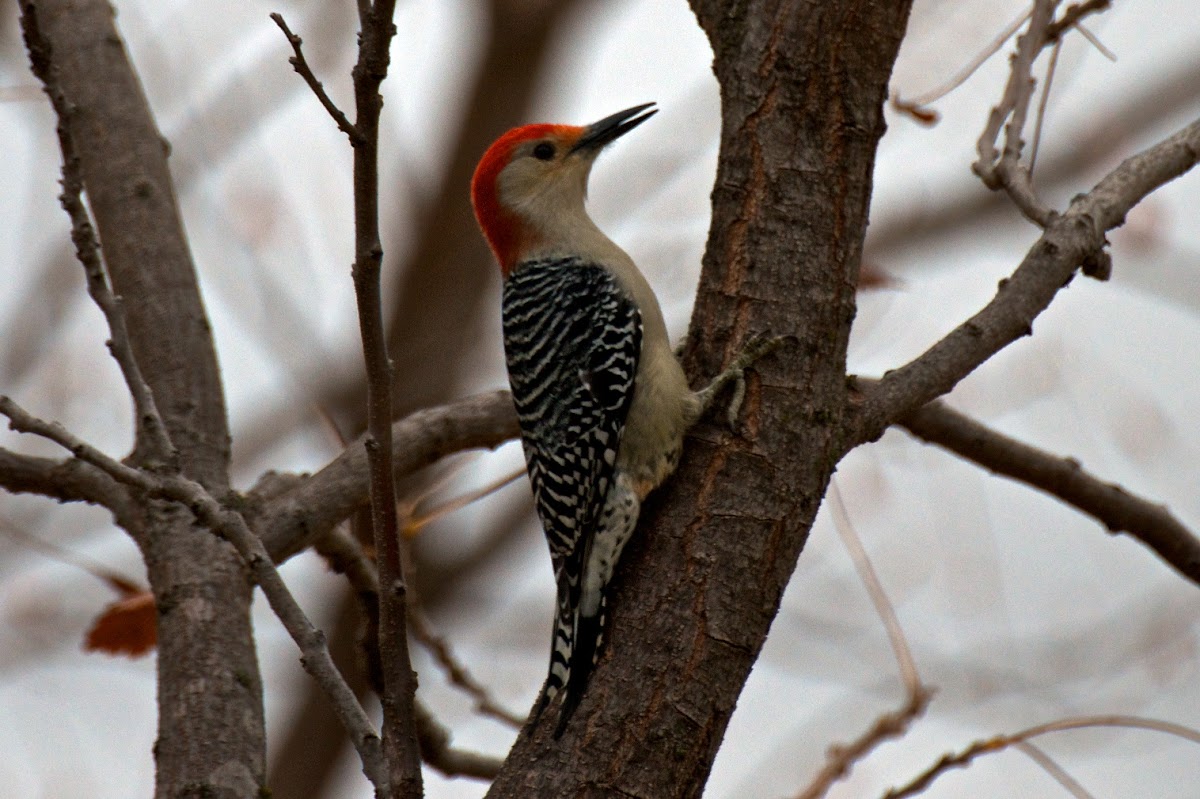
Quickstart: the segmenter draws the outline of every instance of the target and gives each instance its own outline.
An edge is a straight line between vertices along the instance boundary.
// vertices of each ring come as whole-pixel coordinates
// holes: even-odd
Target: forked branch
[[[189,508],[199,522],[232,544],[250,568],[256,583],[261,587],[273,610],[301,649],[303,665],[327,693],[361,758],[364,772],[382,796],[388,796],[388,774],[380,747],[380,738],[354,694],[336,669],[322,634],[307,618],[286,586],[258,537],[252,532],[241,514],[222,505],[200,484],[183,476],[154,473],[118,462],[72,435],[60,425],[36,418],[7,397],[0,395],[0,413],[8,418],[12,429],[51,440],[71,452],[74,458],[96,468],[145,497],[171,500]]]

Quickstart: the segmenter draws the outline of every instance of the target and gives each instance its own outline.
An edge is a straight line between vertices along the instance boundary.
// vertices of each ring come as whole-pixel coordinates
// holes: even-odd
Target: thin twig
[[[861,581],[866,589],[877,612],[886,629],[907,692],[912,695],[924,690],[912,653],[894,608],[851,522],[846,504],[836,481],[831,481],[831,488],[835,526],[849,554]]]
[[[933,695],[932,691],[924,690],[908,696],[903,706],[896,710],[879,716],[870,728],[852,742],[845,744],[833,744],[828,747],[826,764],[809,785],[795,799],[819,799],[827,794],[834,783],[847,775],[852,766],[885,741],[903,736],[913,721],[923,715]]]
[[[1115,62],[1118,60],[1116,54],[1107,47],[1085,26],[1081,23],[1077,23],[1074,28],[1103,56],[1111,62]]]
[[[483,486],[467,492],[444,503],[421,515],[417,515],[417,506],[410,507],[407,516],[403,531],[404,537],[414,537],[422,528],[515,482],[526,474],[526,469],[522,467]]]
[[[426,763],[448,777],[464,776],[484,780],[493,780],[499,772],[503,764],[499,759],[464,750],[453,748],[450,744],[450,735],[436,720],[420,701],[414,703],[415,724],[422,755]]]
[[[0,414],[9,418],[12,429],[51,440],[71,452],[74,457],[104,471],[113,478],[152,497],[168,499],[186,506],[201,523],[233,545],[245,561],[274,611],[300,648],[302,664],[327,693],[361,758],[364,772],[382,795],[387,796],[388,774],[380,746],[380,738],[354,694],[341,676],[332,660],[323,635],[307,618],[286,586],[258,537],[252,532],[241,514],[222,505],[199,483],[178,475],[153,473],[118,462],[69,433],[62,425],[42,420],[30,414],[6,396],[0,396]]]
[[[964,83],[1012,37],[1029,18],[1033,10],[1031,6],[1015,18],[982,50],[966,65],[944,83],[913,98],[904,98],[903,102],[916,106],[926,106],[941,99]]]
[[[1007,162],[1012,168],[1019,164],[1024,144],[1023,138],[1026,119],[1036,82],[1032,75],[1033,64],[1047,40],[1046,31],[1053,18],[1053,13],[1060,0],[1036,0],[1025,35],[1018,38],[1016,55],[1013,60],[1010,83],[1013,88],[1010,115],[1005,128],[1005,139],[1001,163]]]
[[[1034,132],[1032,145],[1029,160],[1028,172],[1031,180],[1035,168],[1040,145],[1045,115],[1053,81],[1056,71],[1062,43],[1061,39],[1056,41],[1053,46],[1044,84],[1036,111]]]
[[[1111,0],[1087,0],[1086,2],[1069,5],[1060,18],[1052,22],[1046,29],[1046,41],[1057,41],[1071,28],[1080,29],[1080,24],[1083,19],[1090,15],[1108,10],[1111,5]]]
[[[358,147],[363,141],[363,136],[357,128],[336,105],[325,90],[320,80],[315,76],[302,51],[302,39],[291,31],[281,14],[274,12],[269,16],[282,31],[294,51],[294,56],[289,58],[289,62],[297,73],[304,79],[319,101],[338,126],[349,138],[353,146]]]
[[[1026,741],[1020,741],[1013,744],[1013,748],[1023,753],[1049,774],[1077,799],[1095,799],[1095,797],[1090,793],[1062,767],[1037,746]]]
[[[836,482],[830,482],[835,526],[868,593],[887,631],[905,687],[906,699],[901,707],[878,717],[872,726],[851,743],[831,745],[827,750],[826,763],[806,788],[797,795],[797,799],[819,799],[826,795],[835,782],[846,777],[854,766],[885,741],[903,736],[913,721],[923,715],[935,691],[922,683],[904,633],[890,601],[859,538],[855,533],[846,507]]]
[[[1007,85],[1000,102],[991,112],[986,126],[977,143],[979,158],[971,168],[990,189],[1004,189],[1023,214],[1041,227],[1046,227],[1051,213],[1036,196],[1027,171],[1021,163],[1024,126],[1035,82],[1032,73],[1032,67],[1046,40],[1046,30],[1052,21],[1057,0],[1036,0],[1025,33],[1018,38]],[[1001,153],[997,153],[995,145],[1002,127],[1004,131],[1004,143]]]
[[[979,158],[971,167],[988,188],[1004,190],[1024,216],[1045,229],[1054,214],[1037,196],[1031,176],[1051,81],[1057,61],[1063,34],[1071,28],[1078,28],[1083,17],[1108,8],[1110,0],[1093,0],[1069,7],[1059,19],[1054,20],[1054,12],[1061,0],[1035,0],[1025,33],[1018,38],[1007,84],[999,104],[993,108],[977,144]],[[1053,48],[1046,84],[1038,107],[1033,153],[1027,166],[1022,163],[1023,137],[1029,107],[1036,82],[1033,76],[1033,66],[1041,51],[1052,44]],[[997,154],[996,143],[1002,127],[1004,131],[1004,144],[1001,152]]]
[[[425,647],[445,673],[450,683],[475,699],[475,708],[480,714],[488,716],[516,729],[522,728],[527,719],[505,708],[497,702],[487,689],[477,680],[457,657],[444,639],[434,633],[423,615],[410,609],[409,621],[411,636]]]
[[[1001,735],[985,740],[975,742],[960,752],[947,754],[903,787],[890,789],[882,799],[899,799],[921,793],[940,776],[952,768],[965,768],[981,755],[1000,751],[1035,737],[1054,732],[1101,727],[1116,727],[1157,731],[1200,744],[1200,731],[1170,722],[1131,716],[1111,715],[1069,718],[1037,726],[1009,735]]]
[[[418,799],[423,795],[420,751],[414,717],[416,681],[410,662],[407,639],[406,587],[401,560],[392,453],[392,372],[383,317],[380,275],[383,255],[379,227],[379,186],[378,165],[379,121],[383,102],[379,89],[388,72],[390,46],[396,30],[393,21],[395,0],[376,0],[365,10],[359,40],[359,58],[352,72],[356,106],[355,128],[363,138],[354,147],[354,181],[355,257],[352,269],[367,380],[367,434],[365,442],[369,463],[371,518],[380,583],[379,646],[384,689],[382,693],[384,752],[396,797]]]

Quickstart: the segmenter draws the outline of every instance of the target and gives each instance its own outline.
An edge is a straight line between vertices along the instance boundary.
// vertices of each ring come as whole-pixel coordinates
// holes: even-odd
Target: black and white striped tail
[[[555,740],[560,738],[582,698],[593,670],[602,651],[604,629],[607,619],[607,598],[602,596],[598,615],[575,617],[576,608],[560,601],[558,609],[552,643],[549,673],[544,690],[534,714],[535,724],[559,694],[563,696],[554,735]]]

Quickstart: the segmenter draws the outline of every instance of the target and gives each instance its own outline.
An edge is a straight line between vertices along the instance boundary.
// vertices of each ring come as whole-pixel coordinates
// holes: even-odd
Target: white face
[[[569,152],[572,142],[553,137],[549,137],[523,143],[516,148],[509,162],[496,179],[500,204],[523,221],[538,228],[544,228],[551,220],[583,213],[588,178],[595,155],[594,151]]]

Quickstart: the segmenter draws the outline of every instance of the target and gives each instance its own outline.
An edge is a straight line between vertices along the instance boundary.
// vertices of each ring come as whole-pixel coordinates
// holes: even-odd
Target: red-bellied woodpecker
[[[557,609],[548,679],[536,711],[538,717],[565,685],[566,691],[555,734],[558,738],[581,698],[603,642],[608,582],[637,521],[642,500],[674,470],[679,460],[684,435],[723,386],[740,378],[744,368],[774,344],[762,338],[706,389],[693,393],[671,347],[660,306],[648,282],[628,255],[597,228],[584,209],[590,167],[602,149],[655,114],[649,103],[617,113],[586,127],[541,124],[524,126],[505,133],[483,155],[472,180],[472,200],[476,216],[504,276],[502,315],[507,365],[536,505],[548,541],[557,584]]]

